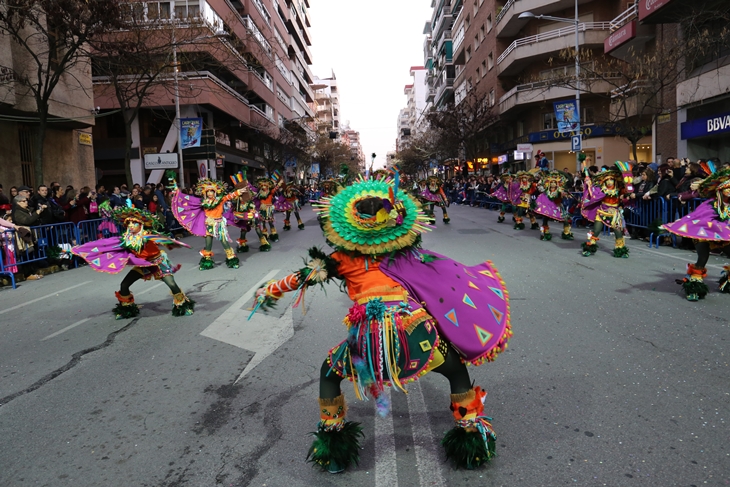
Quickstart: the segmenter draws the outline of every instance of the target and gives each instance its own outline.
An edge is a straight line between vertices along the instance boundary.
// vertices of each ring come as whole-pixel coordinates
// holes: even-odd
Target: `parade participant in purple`
[[[590,256],[597,253],[599,237],[604,225],[613,229],[615,236],[615,244],[613,252],[613,256],[617,258],[629,258],[629,250],[625,245],[624,237],[625,225],[622,208],[620,206],[622,196],[626,193],[626,189],[622,172],[615,167],[590,176],[586,176],[581,210],[583,217],[594,223],[594,229],[587,234],[587,241],[582,244],[582,256]]]
[[[565,198],[570,197],[570,194],[566,188],[568,180],[567,176],[559,171],[546,172],[542,180],[544,189],[538,197],[536,203],[535,213],[539,215],[543,216],[543,223],[540,229],[541,234],[540,239],[548,242],[552,237],[549,226],[549,221],[552,220],[563,223],[563,230],[560,238],[573,241],[574,237],[571,231],[571,217],[564,203]]]
[[[199,264],[199,270],[208,270],[214,267],[212,247],[213,239],[220,240],[226,254],[226,265],[230,268],[238,268],[240,263],[229,243],[230,239],[227,227],[231,212],[225,212],[225,203],[236,199],[239,195],[238,190],[225,194],[223,183],[209,179],[202,179],[195,185],[195,194],[201,197],[184,194],[178,190],[176,183],[172,181],[174,186],[171,206],[175,217],[180,224],[192,234],[205,237],[205,248],[200,251],[201,257]]]
[[[304,224],[301,219],[299,212],[301,208],[300,205],[299,200],[302,194],[295,182],[290,182],[282,185],[280,192],[275,201],[275,209],[276,211],[285,213],[285,216],[283,229],[287,231],[291,229],[291,224],[290,219],[292,211],[293,212],[297,221],[299,230],[304,229]]]
[[[531,210],[532,202],[532,196],[537,193],[537,187],[534,181],[533,175],[527,171],[520,171],[515,175],[515,179],[512,183],[510,189],[511,202],[516,212],[514,216],[515,223],[514,228],[521,230],[525,228],[523,221],[525,215],[529,217],[531,224],[531,229],[538,229],[539,227],[536,218]]]
[[[511,191],[512,190],[513,176],[509,173],[503,173],[499,176],[501,182],[492,195],[497,199],[502,202],[501,210],[498,219],[498,223],[503,223],[505,220],[505,215],[507,211],[513,211]],[[514,214],[513,219],[514,221]]]
[[[443,213],[443,223],[448,224],[450,221],[447,211],[447,207],[449,206],[449,202],[443,190],[443,181],[438,176],[429,176],[426,180],[426,186],[425,190],[421,191],[420,197],[429,208],[426,214],[430,214],[433,218],[435,224],[435,207],[437,206],[441,208]]]
[[[306,288],[336,279],[342,281],[353,304],[344,320],[348,337],[331,349],[320,370],[319,405],[320,419],[308,459],[331,473],[338,473],[359,460],[359,438],[363,431],[359,424],[346,420],[347,408],[340,384],[344,378],[353,381],[356,397],[374,399],[381,414],[387,414],[389,406],[383,391],[386,385],[405,391],[405,385],[433,370],[449,379],[451,391],[450,407],[457,425],[442,440],[447,456],[460,467],[475,468],[494,457],[495,437],[490,421],[483,413],[486,392],[472,384],[465,364],[479,365],[492,360],[505,349],[512,334],[509,319],[508,293],[495,268],[488,262],[473,266],[466,266],[439,254],[419,249],[420,240],[428,219],[420,210],[415,198],[399,190],[397,174],[392,183],[382,180],[361,180],[316,204],[325,238],[335,251],[329,255],[316,248],[310,249],[310,260],[304,267],[281,280],[269,282],[258,291],[254,310],[271,305],[290,291],[298,293],[294,306],[300,305]]]
[[[277,242],[279,237],[275,227],[275,213],[274,200],[276,192],[279,187],[279,183],[270,178],[258,178],[256,181],[256,188],[254,192],[254,200],[259,214],[263,236],[267,238],[269,242]],[[269,228],[267,229],[267,223]]]
[[[674,222],[662,226],[670,233],[694,240],[697,257],[695,264],[688,264],[686,277],[682,280],[677,280],[684,288],[688,301],[696,301],[705,297],[709,290],[703,279],[707,276],[706,266],[711,249],[721,249],[726,256],[730,257],[730,169],[715,171],[714,164],[705,164],[711,175],[700,182],[693,183],[692,189],[696,191],[700,197],[710,198],[698,206],[694,211]],[[719,283],[719,291],[730,294],[730,286],[728,279],[730,272],[730,265],[725,265],[723,269]]]
[[[195,302],[186,297],[175,281],[173,274],[178,271],[181,265],[173,266],[165,253],[158,246],[163,245],[169,248],[190,246],[154,232],[159,224],[154,216],[145,210],[123,207],[118,207],[111,211],[111,217],[125,228],[123,235],[94,241],[72,248],[72,253],[83,259],[96,271],[117,274],[127,266],[134,266],[121,283],[120,290],[115,293],[118,303],[113,311],[117,320],[139,316],[139,309],[130,290],[131,285],[140,279],[148,280],[152,279],[161,280],[169,287],[173,297],[172,316],[184,316],[193,314]]]
[[[233,225],[240,229],[240,236],[236,241],[238,245],[236,251],[239,253],[249,252],[249,248],[246,237],[248,232],[254,229],[260,240],[259,251],[269,251],[271,246],[263,233],[260,215],[253,200],[253,192],[257,190],[249,183],[244,172],[240,171],[237,174],[230,177],[234,185],[234,190],[238,192],[238,197],[232,203],[231,213]]]

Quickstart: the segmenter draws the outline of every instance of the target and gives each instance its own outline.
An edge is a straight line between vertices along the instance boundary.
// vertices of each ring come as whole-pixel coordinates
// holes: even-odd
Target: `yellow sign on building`
[[[92,146],[92,134],[88,133],[80,132],[79,135],[79,142],[81,145],[85,145]]]

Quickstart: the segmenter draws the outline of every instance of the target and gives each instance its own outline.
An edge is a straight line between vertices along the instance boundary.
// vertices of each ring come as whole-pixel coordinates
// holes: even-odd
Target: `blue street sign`
[[[582,139],[580,135],[576,135],[571,137],[571,150],[574,152],[581,151],[582,149]]]

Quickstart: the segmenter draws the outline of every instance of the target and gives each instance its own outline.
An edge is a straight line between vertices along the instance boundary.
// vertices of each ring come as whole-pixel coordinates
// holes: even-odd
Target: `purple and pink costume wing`
[[[538,196],[536,203],[536,207],[533,211],[540,215],[554,220],[563,221],[563,213],[562,204],[559,205],[552,201],[544,192]]]
[[[710,241],[730,241],[730,221],[721,221],[713,205],[716,200],[712,199],[701,203],[694,211],[674,222],[663,225],[663,228],[671,233],[688,238]]]
[[[72,248],[71,252],[85,260],[94,271],[116,274],[120,272],[128,265],[132,266],[147,267],[155,265],[136,256],[130,251],[121,247],[121,238],[117,237],[112,237],[91,242],[78,246]],[[177,243],[186,246],[181,241]]]
[[[421,251],[422,254],[435,256],[437,260],[425,263],[413,254],[399,254],[393,259],[386,258],[380,266],[380,270],[403,286],[416,301],[424,303],[429,314],[435,318],[439,332],[462,356],[466,361],[477,364],[493,360],[497,354],[506,348],[506,343],[511,335],[509,300],[508,292],[496,269],[488,262],[473,266],[466,266],[449,258],[430,251]]]
[[[184,194],[179,191],[175,191],[172,198],[171,205],[173,213],[178,222],[187,230],[191,233],[197,236],[206,236],[206,227],[205,223],[206,217],[205,212],[201,205],[201,199],[195,196]]]

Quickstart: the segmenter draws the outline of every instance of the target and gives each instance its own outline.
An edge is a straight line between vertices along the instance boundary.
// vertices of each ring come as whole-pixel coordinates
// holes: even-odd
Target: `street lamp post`
[[[581,81],[580,76],[579,37],[579,17],[578,0],[575,0],[575,10],[574,19],[563,18],[544,15],[536,15],[531,12],[524,12],[517,17],[527,19],[528,18],[543,19],[574,24],[575,28],[575,67],[576,87],[575,91],[576,109],[578,116],[578,123],[576,129],[577,134],[581,137],[581,116],[580,103]],[[576,152],[576,170],[580,169],[580,165],[579,152]]]
[[[173,53],[174,75],[174,86],[175,108],[176,118],[177,140],[177,148],[178,158],[180,166],[179,171],[179,187],[184,188],[185,181],[184,170],[184,165],[182,147],[181,128],[182,130],[181,121],[179,94],[179,85],[177,55],[177,48],[174,30],[173,33]]]

